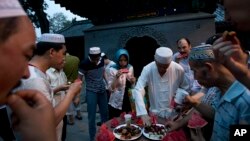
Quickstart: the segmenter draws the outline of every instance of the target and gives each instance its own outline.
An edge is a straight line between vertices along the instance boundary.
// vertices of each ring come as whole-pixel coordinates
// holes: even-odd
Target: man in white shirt
[[[63,71],[63,65],[56,68],[49,68],[46,72],[48,78],[50,82],[50,84],[53,90],[54,94],[55,104],[56,106],[63,100],[65,96],[65,92],[69,87],[69,85],[67,85],[67,79],[65,73]],[[67,133],[63,133],[62,131],[63,126],[65,126],[63,122],[59,122],[61,123],[57,126],[57,129],[58,141],[62,141],[61,140],[63,134],[65,135]]]
[[[22,80],[22,84],[19,89],[34,89],[39,91],[43,93],[46,98],[51,102],[54,108],[55,115],[56,125],[62,124],[62,120],[72,100],[75,96],[79,94],[81,87],[82,82],[80,81],[71,84],[65,97],[60,103],[56,105],[53,90],[46,75],[46,70],[50,68],[51,67],[56,68],[59,66],[63,65],[65,62],[66,49],[64,36],[59,34],[44,33],[40,36],[38,44],[37,42],[37,47],[34,52],[34,55],[29,63],[29,66],[30,76],[28,79]]]
[[[188,91],[189,86],[184,76],[184,71],[182,67],[177,63],[172,61],[172,57],[173,53],[171,49],[166,47],[159,47],[155,53],[155,60],[144,67],[138,80],[134,90],[133,91],[133,96],[135,99],[136,108],[137,116],[141,116],[144,124],[151,125],[150,119],[143,100],[145,93],[144,89],[147,85],[148,89],[148,93],[150,105],[149,111],[154,111],[154,113],[161,117],[165,118],[169,118],[171,115],[173,110],[171,105],[171,101],[172,101],[176,91],[179,87],[187,91]]]

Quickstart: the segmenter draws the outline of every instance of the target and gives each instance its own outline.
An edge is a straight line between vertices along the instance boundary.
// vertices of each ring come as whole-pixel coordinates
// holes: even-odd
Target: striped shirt
[[[216,108],[216,110],[214,122],[213,133],[211,139],[211,141],[228,141],[230,136],[230,125],[239,124],[240,124],[240,121],[244,121],[250,124],[250,91],[243,85],[239,82],[235,81],[227,91],[221,98]]]
[[[103,80],[104,76],[104,59],[101,59],[99,64],[97,65],[93,64],[89,59],[85,59],[80,63],[79,70],[79,74],[84,75],[86,83],[86,90],[91,91],[97,93],[104,93],[106,89],[105,88],[105,84]]]

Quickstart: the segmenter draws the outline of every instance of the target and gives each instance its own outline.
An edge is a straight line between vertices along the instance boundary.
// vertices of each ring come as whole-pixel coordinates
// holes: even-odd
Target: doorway
[[[134,74],[136,78],[138,78],[144,66],[153,61],[154,61],[154,58],[155,50],[160,46],[154,38],[148,36],[144,36],[142,37],[134,37],[128,40],[126,43],[124,48],[128,51],[130,56],[130,60],[129,61],[132,66],[133,64],[134,70]]]

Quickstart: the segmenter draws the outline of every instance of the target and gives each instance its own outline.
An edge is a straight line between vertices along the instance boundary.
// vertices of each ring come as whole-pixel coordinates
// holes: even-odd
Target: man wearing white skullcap
[[[59,102],[55,102],[54,92],[57,92],[58,89],[53,89],[48,78],[46,74],[46,70],[50,68],[62,68],[65,62],[66,49],[64,36],[59,34],[45,33],[38,38],[38,42],[34,51],[34,55],[30,61],[29,64],[30,77],[27,79],[22,79],[22,85],[18,89],[34,89],[42,92],[45,97],[50,101],[54,108],[56,124],[57,126],[57,141],[61,140],[61,134],[62,130],[63,122],[62,120],[71,102],[76,95],[78,95],[81,89],[81,81],[72,83],[70,86],[67,86],[66,81],[63,87],[65,91],[67,87],[67,93],[63,99]]]
[[[100,47],[92,47],[89,49],[89,53],[88,58],[84,59],[80,64],[79,69],[79,74],[78,78],[86,82],[86,99],[87,103],[88,119],[89,132],[90,140],[91,141],[95,140],[96,129],[96,125],[95,121],[96,117],[96,108],[98,104],[99,108],[99,109],[101,117],[101,123],[105,123],[108,119],[108,106],[107,95],[105,87],[105,84],[103,80],[105,71],[104,70],[104,60],[101,56],[101,51]]]
[[[36,140],[43,141],[55,141],[56,137],[55,128],[55,123],[53,109],[51,105],[46,98],[42,96],[40,92],[33,90],[24,90],[16,92],[11,90],[18,85],[21,78],[25,78],[29,77],[28,65],[28,61],[31,57],[33,53],[35,46],[35,32],[32,24],[19,3],[18,0],[0,0],[0,64],[1,68],[0,73],[0,104],[7,104],[11,109],[13,113],[13,119],[15,119],[15,128],[19,130],[22,139],[26,141],[32,141]],[[0,123],[1,128],[0,130],[6,132],[8,129],[4,127],[4,124]],[[3,138],[3,140],[15,140],[6,138],[1,135]],[[0,115],[1,120],[6,117]],[[6,133],[4,136],[8,136]]]
[[[173,53],[171,49],[167,47],[159,47],[155,52],[155,60],[144,67],[133,91],[132,92],[135,99],[136,108],[137,116],[141,116],[143,120],[144,124],[150,125],[151,123],[143,99],[143,97],[145,94],[144,88],[147,86],[148,90],[147,90],[149,98],[150,105],[149,110],[151,113],[152,109],[156,115],[165,118],[171,118],[174,111],[173,110],[171,103],[177,89],[180,88],[187,90],[188,88],[188,84],[184,76],[184,71],[182,67],[178,64],[172,61],[172,57]]]

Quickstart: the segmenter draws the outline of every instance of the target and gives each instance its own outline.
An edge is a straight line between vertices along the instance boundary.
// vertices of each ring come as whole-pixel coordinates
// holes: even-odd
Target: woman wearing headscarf
[[[128,94],[128,90],[134,86],[136,80],[134,76],[134,72],[133,67],[129,62],[129,55],[127,50],[123,49],[120,49],[115,53],[114,60],[116,64],[111,66],[110,71],[110,76],[108,79],[108,83],[109,89],[111,92],[109,103],[109,118],[118,117],[122,112],[126,112],[127,113],[131,111],[131,107]]]

